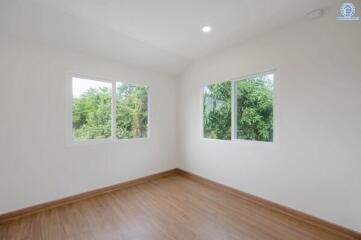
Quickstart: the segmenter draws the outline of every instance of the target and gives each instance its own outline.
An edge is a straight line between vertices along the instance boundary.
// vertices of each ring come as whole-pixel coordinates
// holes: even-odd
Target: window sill
[[[126,142],[130,142],[147,141],[151,138],[147,137],[145,138],[138,138],[120,139],[109,138],[107,139],[98,139],[80,140],[75,140],[73,139],[68,142],[68,146],[83,146],[92,145],[111,144],[117,144]]]

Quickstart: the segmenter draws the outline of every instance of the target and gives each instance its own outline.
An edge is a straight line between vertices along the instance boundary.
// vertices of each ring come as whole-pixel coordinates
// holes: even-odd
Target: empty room
[[[0,240],[361,240],[361,1],[317,0],[92,0],[0,0]]]

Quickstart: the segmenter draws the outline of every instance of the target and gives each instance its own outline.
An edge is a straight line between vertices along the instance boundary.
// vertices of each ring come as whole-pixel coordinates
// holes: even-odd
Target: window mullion
[[[231,123],[231,132],[232,140],[238,139],[237,138],[237,127],[236,123],[237,117],[237,107],[236,90],[236,83],[235,81],[231,81],[232,85],[231,98],[231,114],[232,118]]]
[[[112,133],[112,139],[116,139],[116,82],[112,82],[112,114],[111,118],[112,122],[112,129],[111,127]]]

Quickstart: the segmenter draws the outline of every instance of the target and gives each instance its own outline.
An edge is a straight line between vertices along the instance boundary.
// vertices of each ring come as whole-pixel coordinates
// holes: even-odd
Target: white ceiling
[[[340,2],[336,0],[194,0],[0,0],[0,30],[35,40],[57,45],[151,69],[172,74],[178,74],[193,61],[224,48],[283,25],[291,23],[303,17],[307,12],[319,8],[325,8]],[[203,34],[200,29],[204,25],[210,25],[213,29],[212,34]]]

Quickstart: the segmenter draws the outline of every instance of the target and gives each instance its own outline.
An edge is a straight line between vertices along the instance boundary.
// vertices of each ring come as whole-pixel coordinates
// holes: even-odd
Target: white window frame
[[[66,102],[67,106],[66,123],[66,130],[67,128],[66,139],[67,145],[74,146],[72,145],[87,144],[97,144],[112,143],[134,141],[142,141],[150,139],[150,88],[148,85],[136,83],[127,82],[101,77],[92,76],[84,74],[72,73],[67,73],[66,76],[67,83],[66,92]],[[112,84],[111,117],[111,135],[109,138],[97,139],[83,139],[85,140],[77,139],[73,137],[73,114],[72,103],[73,99],[72,84],[73,78],[81,78],[79,79],[98,81]],[[147,90],[147,113],[148,117],[147,128],[147,136],[142,138],[138,137],[136,138],[120,139],[116,137],[116,83],[130,84],[136,86],[145,87]]]
[[[259,144],[271,145],[275,145],[279,143],[279,126],[278,122],[279,116],[278,106],[279,78],[279,72],[275,69],[259,72],[254,74],[244,75],[240,77],[236,77],[226,80],[211,82],[206,85],[202,86],[201,91],[201,139],[207,141],[215,141],[231,143]],[[269,74],[274,74],[273,85],[272,103],[273,107],[273,138],[271,142],[254,140],[240,139],[237,138],[237,108],[236,83],[243,80],[259,76],[266,75]],[[222,139],[218,139],[208,138],[204,137],[204,116],[203,107],[204,101],[204,88],[210,85],[215,84],[222,83],[225,82],[231,82],[231,140]]]

